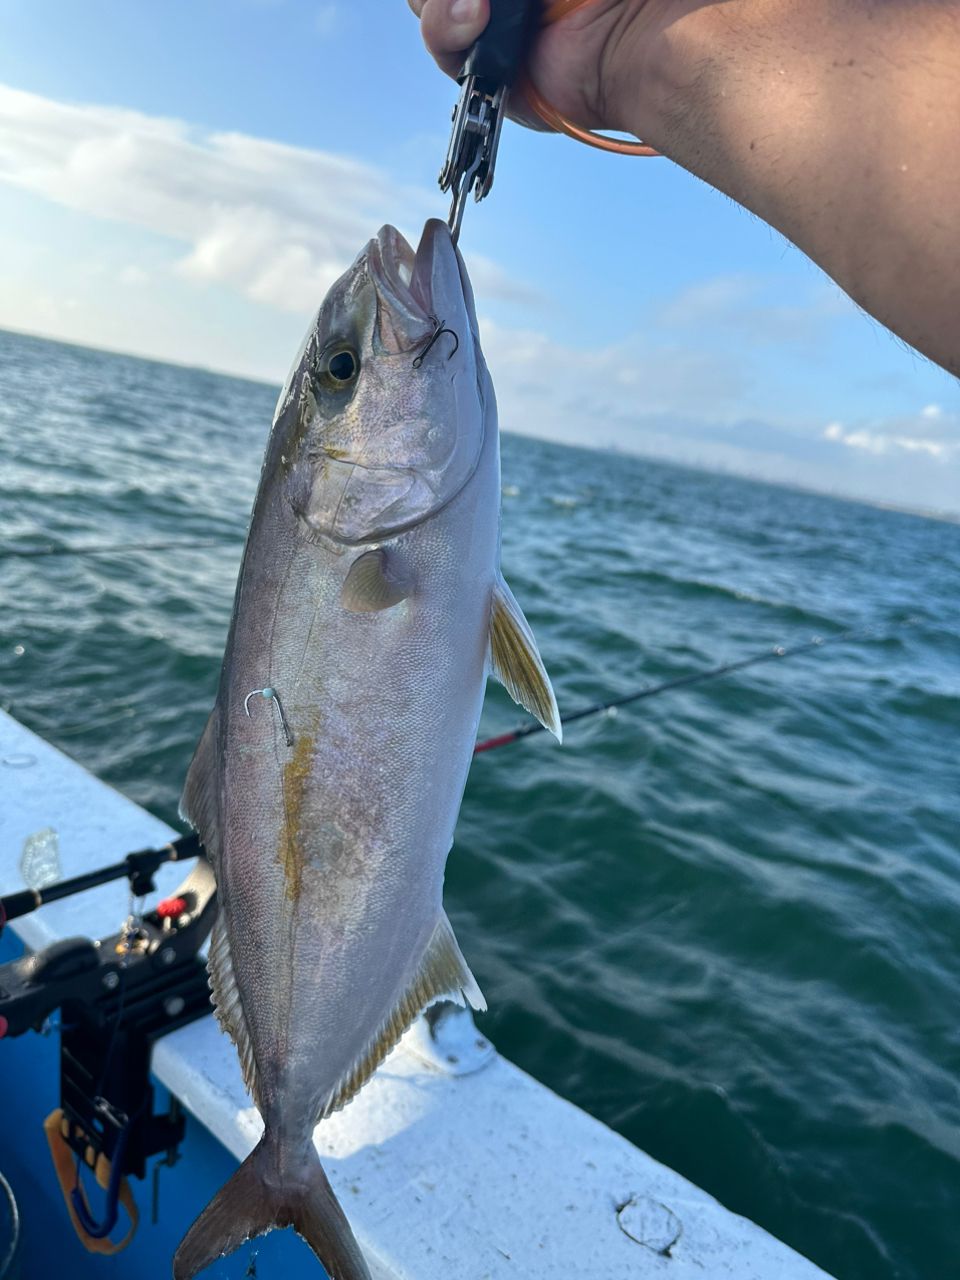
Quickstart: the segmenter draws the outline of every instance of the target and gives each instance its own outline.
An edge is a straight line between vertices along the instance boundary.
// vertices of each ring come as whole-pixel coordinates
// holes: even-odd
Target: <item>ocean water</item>
[[[952,1280],[960,1268],[960,526],[609,453],[576,450],[504,435],[503,569],[536,632],[564,711],[769,648],[867,626],[875,631],[781,663],[771,663],[572,726],[562,749],[544,734],[475,759],[447,876],[447,906],[491,1008],[481,1023],[505,1055],[843,1280]],[[0,699],[7,710],[149,809],[174,822],[181,781],[213,697],[245,528],[276,393],[270,387],[0,332]],[[171,539],[214,544],[96,556],[10,557],[13,547],[160,543]],[[501,690],[491,684],[481,733],[502,732],[523,720]]]

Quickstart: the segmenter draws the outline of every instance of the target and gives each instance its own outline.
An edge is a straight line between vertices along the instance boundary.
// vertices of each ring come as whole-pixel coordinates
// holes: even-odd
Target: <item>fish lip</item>
[[[410,291],[427,308],[428,314],[435,315],[437,308],[437,293],[442,292],[447,300],[452,291],[460,302],[463,298],[463,280],[462,265],[447,223],[435,218],[426,221],[416,253]]]
[[[415,253],[403,235],[392,226],[384,225],[367,247],[367,268],[379,296],[384,299],[400,314],[408,314],[412,311],[419,319],[425,317],[409,286],[415,264]]]
[[[426,221],[416,252],[399,231],[389,224],[381,228],[368,250],[368,267],[379,293],[387,298],[401,314],[412,314],[423,321],[437,321],[438,294],[442,294],[445,304],[449,306],[452,294],[459,303],[465,299],[465,270],[446,223],[437,218]]]

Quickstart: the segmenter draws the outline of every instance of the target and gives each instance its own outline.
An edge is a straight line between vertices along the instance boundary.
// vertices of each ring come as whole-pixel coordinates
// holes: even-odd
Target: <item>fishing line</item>
[[[815,636],[808,641],[790,647],[778,645],[768,650],[706,670],[694,672],[651,686],[647,686],[621,697],[592,705],[560,717],[560,723],[565,726],[580,720],[672,691],[710,681],[753,666],[818,650],[828,645],[855,639],[865,639],[877,633],[877,626],[846,631],[830,637]],[[546,727],[535,720],[514,730],[479,742],[474,749],[474,754],[492,750],[543,731]],[[894,631],[917,623],[918,619],[910,618],[892,628]]]
[[[224,534],[204,539],[154,542],[109,544],[83,544],[78,546],[0,547],[0,558],[24,558],[48,556],[94,555],[179,549],[190,549],[223,544],[229,542],[239,544],[240,538],[234,534]]]
[[[815,636],[808,641],[794,646],[781,646],[703,671],[694,672],[653,686],[646,686],[622,697],[594,704],[560,717],[560,725],[566,725],[675,690],[700,684],[758,665],[779,659],[789,658],[846,640],[868,638],[879,629],[871,627],[846,631],[830,637]],[[114,554],[130,552],[200,548],[240,541],[234,534],[225,534],[205,539],[163,542],[114,544],[94,544],[77,546],[21,548],[0,547],[0,557],[24,557]],[[536,720],[503,734],[496,735],[477,744],[473,754],[486,752],[544,731],[544,726]],[[915,625],[918,619],[912,618],[894,626],[893,630]]]
[[[28,890],[0,899],[0,920],[15,918],[33,911],[49,901],[56,901],[96,886],[133,875],[152,875],[164,863],[197,857],[201,852],[199,837],[195,832],[175,839],[159,850],[149,849],[127,854],[122,861],[70,879],[53,883],[40,890]],[[575,711],[560,718],[564,725],[645,699],[649,699],[674,690],[706,682],[760,664],[819,650],[832,644],[879,636],[884,641],[897,632],[920,622],[919,617],[911,617],[882,630],[877,626],[847,630],[830,637],[815,636],[808,641],[792,646],[778,646],[708,670],[695,672]],[[474,754],[484,752],[542,731],[544,726],[534,722],[476,744]],[[14,908],[7,910],[8,901]],[[122,1001],[123,989],[118,994]]]

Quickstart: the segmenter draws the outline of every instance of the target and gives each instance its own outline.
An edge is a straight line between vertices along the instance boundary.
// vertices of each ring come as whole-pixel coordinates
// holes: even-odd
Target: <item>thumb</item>
[[[453,78],[459,73],[466,53],[486,27],[490,17],[489,0],[409,0],[410,6],[421,18],[421,31],[426,47],[444,71]]]

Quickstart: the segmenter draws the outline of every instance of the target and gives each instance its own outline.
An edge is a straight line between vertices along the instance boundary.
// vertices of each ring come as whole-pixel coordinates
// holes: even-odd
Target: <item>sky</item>
[[[426,56],[405,0],[89,0],[0,0],[0,326],[281,383],[321,296],[383,222],[392,222],[415,241],[425,217],[446,215],[447,203],[436,186],[456,90]],[[856,308],[814,265],[770,228],[665,159],[626,159],[506,124],[492,196],[467,208],[461,245],[471,271],[503,428],[572,443],[616,448],[921,509],[960,512],[960,392],[956,381],[910,350]]]

